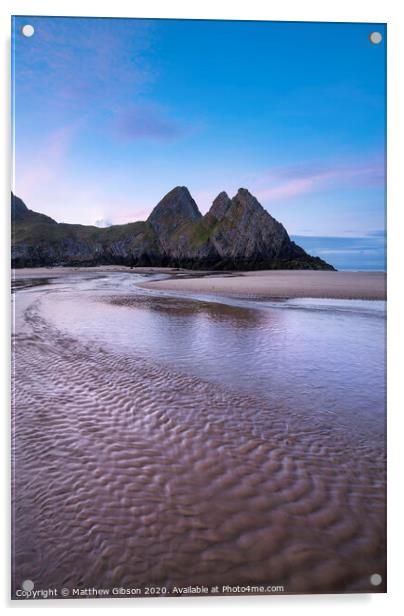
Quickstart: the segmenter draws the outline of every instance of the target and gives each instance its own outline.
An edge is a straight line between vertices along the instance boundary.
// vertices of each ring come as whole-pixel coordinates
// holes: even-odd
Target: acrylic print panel
[[[309,23],[18,17],[12,23],[14,180],[12,197],[13,341],[12,458],[12,595],[14,599],[306,593],[386,592],[385,193],[385,24]]]

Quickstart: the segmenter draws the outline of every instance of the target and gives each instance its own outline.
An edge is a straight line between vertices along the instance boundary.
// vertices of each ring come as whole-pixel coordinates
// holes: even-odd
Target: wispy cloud
[[[115,20],[112,28],[110,20],[104,19],[68,18],[33,18],[29,19],[35,28],[35,35],[29,39],[23,39],[17,27],[15,36],[21,36],[16,49],[15,61],[19,92],[26,92],[54,110],[56,106],[63,106],[68,110],[81,109],[86,102],[96,101],[98,106],[103,105],[107,109],[126,95],[136,96],[139,92],[143,92],[154,79],[154,72],[145,60],[144,52],[150,48],[153,29],[152,23],[146,20]]]
[[[165,140],[170,140],[182,137],[186,134],[186,127],[182,125],[177,121],[170,117],[165,109],[158,105],[150,103],[144,103],[133,105],[129,108],[121,111],[117,114],[115,121],[115,127],[119,135],[125,139],[132,140],[142,139]]]
[[[295,165],[275,168],[270,170],[258,178],[256,191],[261,200],[286,200],[310,193],[333,189],[343,190],[350,188],[357,188],[377,186],[383,186],[385,179],[385,173],[384,164],[380,162],[374,162],[367,164],[353,164],[349,165],[339,164],[325,166],[323,164],[314,162],[309,164]]]

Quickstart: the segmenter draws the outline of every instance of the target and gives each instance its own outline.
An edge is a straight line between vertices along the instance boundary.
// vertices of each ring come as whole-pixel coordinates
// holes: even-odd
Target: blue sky
[[[386,36],[385,25],[107,19],[19,17],[14,19],[13,38],[15,157],[15,191],[32,209],[46,213],[59,221],[88,224],[119,223],[145,218],[163,195],[176,185],[187,185],[203,213],[208,210],[214,197],[224,189],[232,196],[240,186],[247,187],[292,235],[313,237],[374,238],[379,247],[385,224],[385,41],[373,46],[367,37],[374,29]],[[27,22],[36,27],[32,38],[22,37],[21,28]]]

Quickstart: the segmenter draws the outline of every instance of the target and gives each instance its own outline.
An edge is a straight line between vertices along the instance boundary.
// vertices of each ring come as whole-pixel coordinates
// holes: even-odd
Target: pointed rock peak
[[[222,220],[226,214],[227,211],[231,205],[231,200],[226,192],[222,191],[214,200],[210,209],[209,212],[211,214],[218,220]]]
[[[192,197],[187,187],[185,186],[176,186],[163,197],[164,200],[168,197],[173,198],[180,198],[181,196],[187,199],[189,199],[193,201]]]
[[[241,200],[248,201],[256,201],[258,202],[256,198],[252,195],[248,189],[244,188],[239,188],[235,198],[237,198]]]
[[[148,220],[153,226],[158,227],[167,224],[176,226],[188,221],[194,221],[202,216],[197,206],[188,189],[184,186],[177,186],[164,196],[162,200],[157,205],[149,216]]]
[[[213,202],[214,204],[216,201],[227,200],[229,199],[229,197],[226,191],[221,191],[217,196]]]
[[[234,201],[244,206],[256,209],[262,210],[263,208],[254,195],[251,194],[248,189],[244,188],[239,188],[239,189],[233,200]]]

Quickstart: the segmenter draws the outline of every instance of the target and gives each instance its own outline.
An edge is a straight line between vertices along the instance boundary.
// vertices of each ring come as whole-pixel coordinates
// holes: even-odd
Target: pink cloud
[[[318,165],[299,165],[274,169],[257,179],[257,184],[256,192],[261,200],[284,200],[302,195],[332,188],[339,189],[378,186],[383,186],[385,179],[384,163],[374,163],[366,165],[338,165],[328,168]]]

